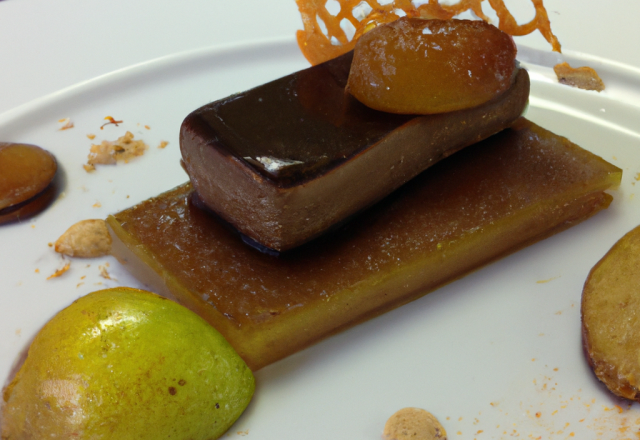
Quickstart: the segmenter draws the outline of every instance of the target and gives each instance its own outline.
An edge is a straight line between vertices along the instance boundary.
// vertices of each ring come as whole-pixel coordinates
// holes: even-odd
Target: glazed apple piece
[[[0,224],[24,218],[36,214],[46,207],[53,199],[56,191],[52,184],[57,172],[57,163],[53,155],[47,151],[35,145],[14,143],[6,143],[0,142]]]
[[[254,371],[339,331],[411,301],[494,260],[577,223],[607,207],[613,197],[604,192],[620,183],[621,170],[564,139],[520,118],[513,127],[445,159],[416,178],[332,234],[275,258],[246,246],[236,232],[226,227],[203,209],[189,183],[107,218],[114,238],[112,252],[140,281],[194,310],[219,330]]]
[[[385,112],[407,114],[434,114],[472,108],[494,99],[511,87],[516,70],[516,47],[511,36],[484,21],[458,20],[430,20],[404,17],[394,22],[378,27],[363,35],[355,47],[347,88],[354,97],[367,106]]]

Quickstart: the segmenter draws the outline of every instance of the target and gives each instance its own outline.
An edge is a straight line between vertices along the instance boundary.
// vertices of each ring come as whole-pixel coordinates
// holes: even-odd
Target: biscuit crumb
[[[47,280],[51,280],[50,279],[59,277],[65,273],[70,269],[70,263],[68,262],[60,269],[59,269],[47,278]]]
[[[150,147],[142,140],[134,140],[134,136],[131,132],[127,131],[125,135],[119,138],[115,141],[103,141],[99,144],[92,144],[87,163],[84,167],[87,172],[94,171],[97,164],[115,164],[120,161],[127,162],[134,157],[143,155],[145,151]]]
[[[74,123],[69,119],[71,118],[62,118],[64,119],[60,119],[57,121],[61,124],[61,128],[60,126],[59,131],[62,131],[73,128],[74,127]]]
[[[383,433],[383,439],[388,440],[447,440],[447,435],[445,429],[440,423],[437,418],[427,411],[422,409],[409,407],[399,410],[389,418],[385,425]]]
[[[86,137],[91,140],[95,139],[96,137],[96,135],[94,134],[87,134]]]
[[[55,251],[71,257],[92,258],[108,255],[111,249],[112,240],[104,220],[95,219],[81,221],[71,226],[55,243]]]
[[[104,266],[100,265],[99,268],[100,276],[106,279],[112,280],[113,279],[108,272],[107,268],[108,264]]]
[[[564,62],[554,66],[554,71],[556,74],[560,83],[576,87],[587,90],[593,90],[599,92],[605,90],[605,85],[595,70],[589,67],[583,67],[573,68],[568,63]]]
[[[159,145],[158,146],[159,149],[163,149],[170,143],[167,141],[161,141]]]

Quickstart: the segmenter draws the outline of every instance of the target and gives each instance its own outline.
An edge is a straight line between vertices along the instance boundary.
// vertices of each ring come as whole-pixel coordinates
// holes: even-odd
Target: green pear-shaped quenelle
[[[251,371],[224,338],[212,327],[194,313],[180,305],[149,292],[126,288],[115,288],[95,292],[79,299],[58,314],[44,326],[33,341],[24,364],[4,392],[2,439],[137,439],[208,440],[217,438],[227,430],[246,408],[254,392],[255,382]]]

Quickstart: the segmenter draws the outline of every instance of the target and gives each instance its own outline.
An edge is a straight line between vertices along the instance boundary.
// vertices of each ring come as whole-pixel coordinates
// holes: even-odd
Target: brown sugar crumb
[[[112,241],[104,220],[95,219],[81,221],[71,226],[55,243],[55,251],[67,256],[85,258],[93,258],[107,255],[110,253]]]
[[[605,90],[605,85],[595,70],[587,66],[575,68],[571,67],[568,63],[564,62],[554,66],[554,70],[560,83],[576,87],[587,90],[591,90],[599,92]]]
[[[68,262],[60,269],[59,269],[47,278],[47,280],[51,280],[50,279],[59,277],[69,270],[70,268],[70,263]]]
[[[69,119],[71,118],[62,118],[64,119],[60,119],[57,121],[61,124],[61,128],[60,126],[59,131],[62,131],[73,128],[74,127],[74,123]]]
[[[158,146],[159,149],[163,149],[170,143],[167,141],[161,141],[159,145]]]
[[[134,136],[131,132],[127,131],[124,136],[119,138],[115,141],[103,141],[99,144],[92,145],[88,157],[88,162],[84,167],[87,172],[95,170],[95,165],[100,164],[115,164],[118,162],[123,162],[127,163],[132,158],[143,155],[148,146],[143,140],[134,140]]]
[[[440,423],[437,418],[427,411],[419,408],[412,408],[410,407],[399,410],[389,418],[385,425],[383,433],[383,439],[388,440],[447,440],[447,435],[445,429]]]

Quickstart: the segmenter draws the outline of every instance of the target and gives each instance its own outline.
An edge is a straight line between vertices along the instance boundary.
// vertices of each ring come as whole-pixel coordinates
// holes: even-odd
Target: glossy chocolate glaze
[[[286,187],[300,184],[317,176],[351,158],[412,119],[414,115],[398,115],[381,112],[366,107],[346,92],[345,88],[353,53],[349,52],[332,62],[306,69],[251,90],[213,103],[198,110],[192,118],[191,124],[200,123],[202,132],[215,133],[216,141],[231,154],[244,159],[259,173],[279,186]],[[257,158],[264,156],[286,159],[297,163],[275,170],[268,170]]]

